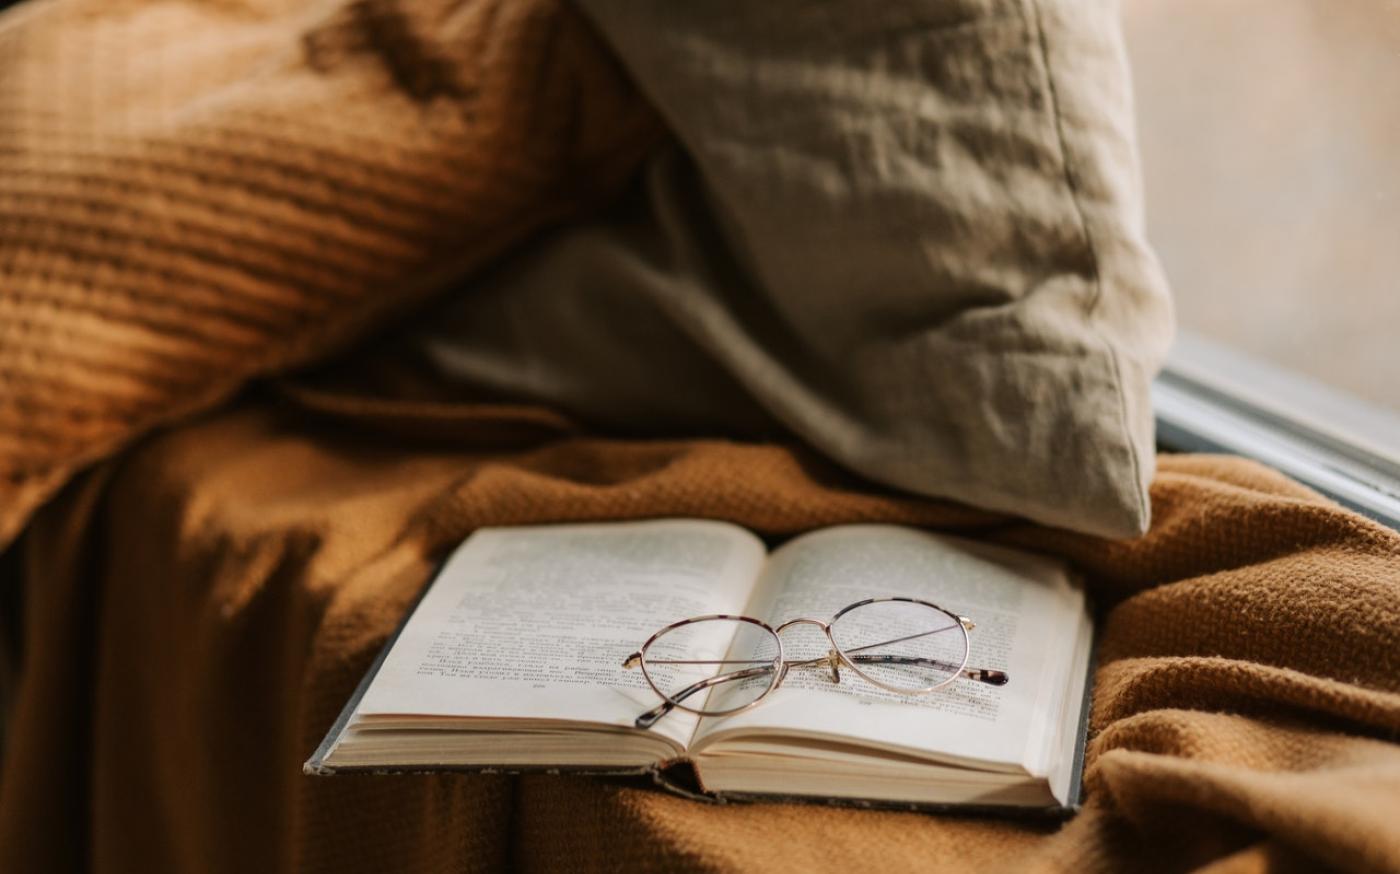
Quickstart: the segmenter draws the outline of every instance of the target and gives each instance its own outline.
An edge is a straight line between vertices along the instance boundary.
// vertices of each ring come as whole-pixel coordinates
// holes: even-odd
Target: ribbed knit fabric
[[[659,136],[660,126],[580,18],[558,0],[260,0],[220,3],[187,0],[36,0],[0,16],[0,547],[10,540],[30,513],[81,465],[107,454],[148,429],[228,397],[249,377],[308,362],[354,338],[547,222],[593,204],[617,188]]]
[[[1265,468],[1239,459],[1162,456],[1153,486],[1153,530],[1137,541],[1109,541],[871,490],[811,455],[775,446],[713,441],[627,442],[587,438],[545,412],[380,402],[361,406],[346,397],[309,416],[262,405],[173,429],[85,477],[39,514],[20,546],[27,607],[24,656],[0,786],[0,871],[276,872],[645,871],[769,872],[1310,871],[1400,872],[1400,535],[1333,505]],[[478,525],[660,516],[720,517],[777,537],[836,522],[897,522],[934,527],[1062,555],[1085,573],[1101,611],[1099,660],[1086,771],[1087,807],[1066,824],[775,804],[712,806],[642,785],[573,777],[474,775],[305,777],[300,769],[443,554]]]

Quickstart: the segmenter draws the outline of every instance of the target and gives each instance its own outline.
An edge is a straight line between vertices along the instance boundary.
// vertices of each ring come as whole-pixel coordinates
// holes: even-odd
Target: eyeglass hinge
[[[957,618],[966,631],[972,631],[976,626],[975,622],[969,617],[959,615]]]

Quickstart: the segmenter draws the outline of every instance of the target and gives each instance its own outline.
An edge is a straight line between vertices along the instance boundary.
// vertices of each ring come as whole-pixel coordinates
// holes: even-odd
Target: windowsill
[[[1223,452],[1253,458],[1271,466],[1363,514],[1400,531],[1400,416],[1307,378],[1182,331],[1153,390],[1159,442],[1165,450]]]

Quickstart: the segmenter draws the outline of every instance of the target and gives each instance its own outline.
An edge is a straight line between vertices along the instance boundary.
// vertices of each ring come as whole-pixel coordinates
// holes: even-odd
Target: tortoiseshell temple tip
[[[658,707],[639,716],[633,721],[636,728],[645,729],[649,728],[653,725],[663,716],[669,711],[670,707]]]
[[[988,684],[998,686],[1006,685],[1009,681],[1008,675],[1004,672],[996,670],[984,669],[977,669],[967,672],[967,676],[971,679]]]
[[[641,657],[641,652],[635,652],[626,658],[622,664],[623,669],[632,669],[637,667],[640,665]]]

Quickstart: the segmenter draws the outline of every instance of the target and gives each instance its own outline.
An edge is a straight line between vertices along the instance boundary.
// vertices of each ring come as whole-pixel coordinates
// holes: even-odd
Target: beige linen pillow
[[[249,4],[192,0],[35,0],[0,15],[0,549],[13,537],[30,513],[81,465],[101,458],[153,427],[226,399],[249,378],[322,357],[544,225],[614,196],[663,133],[654,115],[577,11],[558,0],[265,0]]]
[[[406,378],[416,395],[536,399],[614,429],[797,436],[853,470],[893,486],[1102,535],[1131,536],[1147,530],[1154,446],[1149,385],[1173,332],[1168,292],[1143,234],[1130,88],[1115,4],[1065,0],[958,3],[767,0],[762,3],[627,3],[621,0],[581,1],[684,147],[652,158],[642,183],[610,215],[551,235],[471,287],[423,326],[338,378]]]
[[[1149,385],[1173,331],[1166,285],[1143,235],[1130,89],[1114,4],[1076,0],[1009,2],[751,2],[659,3],[583,0],[582,5],[685,147],[655,156],[631,197],[606,216],[553,234],[460,295],[459,301],[355,371],[414,375],[420,394],[545,400],[596,424],[630,430],[796,435],[847,467],[883,483],[1096,534],[1127,537],[1145,531],[1154,454]]]

